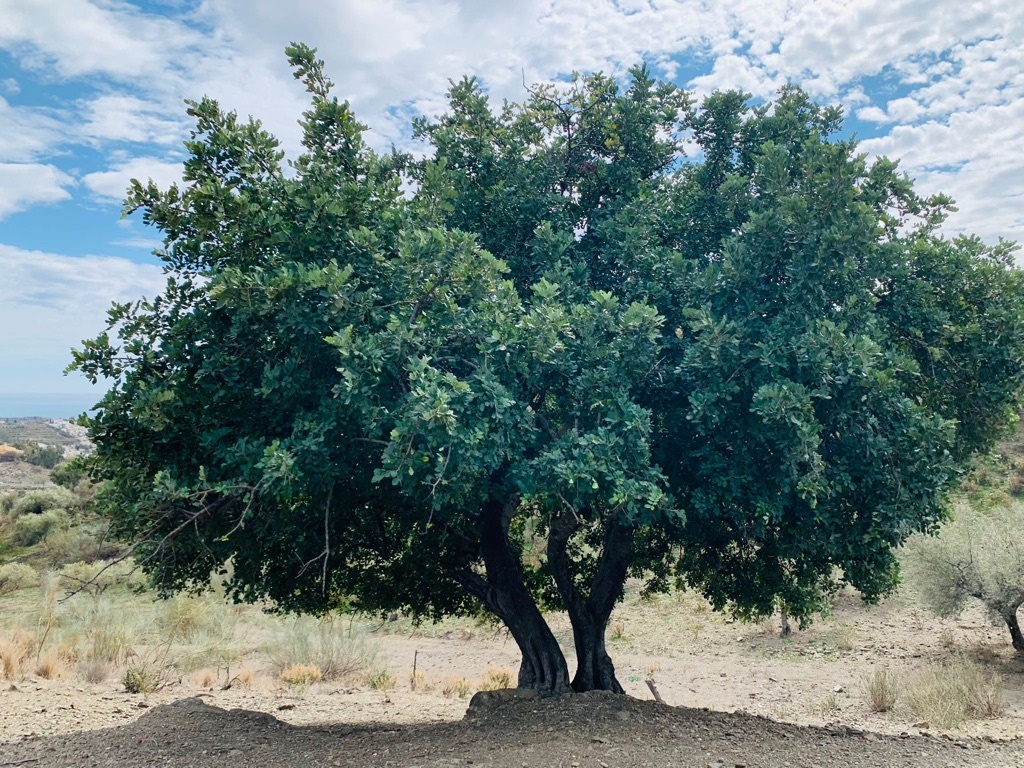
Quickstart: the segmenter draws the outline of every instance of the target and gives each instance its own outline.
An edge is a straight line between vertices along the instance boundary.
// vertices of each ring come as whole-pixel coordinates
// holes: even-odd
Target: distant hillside
[[[0,444],[12,444],[25,442],[40,443],[49,446],[61,446],[67,455],[91,453],[93,446],[86,436],[85,429],[64,419],[31,418],[0,418]]]

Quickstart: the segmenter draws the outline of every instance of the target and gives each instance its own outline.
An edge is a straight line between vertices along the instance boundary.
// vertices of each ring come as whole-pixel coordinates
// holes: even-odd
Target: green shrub
[[[122,545],[104,539],[105,529],[96,529],[92,526],[78,526],[73,528],[53,530],[45,538],[42,544],[41,551],[44,559],[51,568],[58,569],[68,564],[81,562],[90,563],[101,560],[112,560],[123,551]]]
[[[11,541],[17,546],[33,546],[39,543],[53,531],[66,530],[70,523],[67,512],[61,509],[48,509],[47,511],[37,514],[29,514],[19,517],[12,528]]]
[[[129,693],[142,693],[146,694],[154,692],[159,687],[162,682],[162,676],[158,671],[150,667],[143,665],[137,665],[129,668],[126,672],[123,682],[125,691]]]
[[[33,567],[23,563],[8,563],[0,566],[0,595],[7,594],[22,589],[39,585],[40,581],[39,575]]]
[[[56,487],[30,492],[13,502],[10,513],[18,517],[30,514],[40,514],[49,510],[68,510],[75,506],[77,498],[71,491],[60,487]]]
[[[64,458],[64,449],[58,446],[46,446],[35,443],[28,442],[19,444],[15,446],[24,452],[23,461],[33,465],[49,469],[56,467]]]
[[[87,476],[82,459],[80,457],[69,461],[64,461],[53,468],[50,474],[51,481],[62,487],[73,491]]]

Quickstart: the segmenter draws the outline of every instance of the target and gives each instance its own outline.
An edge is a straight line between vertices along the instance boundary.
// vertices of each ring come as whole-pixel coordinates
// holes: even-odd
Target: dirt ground
[[[774,626],[730,623],[690,596],[646,602],[628,599],[612,620],[610,648],[629,698],[595,694],[549,701],[491,692],[483,700],[443,696],[436,685],[410,690],[413,657],[424,682],[457,675],[477,680],[485,669],[516,669],[516,647],[502,632],[466,623],[416,628],[403,621],[382,625],[374,635],[398,686],[386,693],[363,685],[318,684],[304,691],[284,686],[269,675],[256,676],[250,688],[202,687],[186,675],[148,696],[127,694],[116,678],[97,685],[27,676],[0,687],[0,766],[159,766],[391,766],[395,767],[485,765],[502,768],[676,766],[727,768],[839,766],[1024,767],[1024,664],[1011,652],[1006,638],[977,611],[957,621],[938,621],[920,612],[904,597],[867,609],[851,595],[841,595],[831,616],[788,639],[779,638]],[[1006,707],[1002,714],[944,731],[900,708],[885,714],[871,712],[864,695],[864,675],[881,666],[908,676],[954,657],[973,658],[1003,676]],[[644,680],[651,676],[667,705],[656,704]],[[556,617],[552,624],[564,644],[569,626]]]
[[[15,490],[32,489],[51,486],[48,470],[22,461],[0,461],[0,492]]]

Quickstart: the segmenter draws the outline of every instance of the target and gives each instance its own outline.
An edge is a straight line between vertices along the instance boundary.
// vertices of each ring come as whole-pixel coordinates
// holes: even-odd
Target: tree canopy
[[[111,308],[108,331],[76,350],[73,368],[113,384],[90,421],[92,478],[105,481],[99,502],[162,590],[201,588],[220,572],[234,598],[301,612],[403,610],[420,617],[489,612],[505,623],[524,654],[518,682],[546,693],[620,688],[604,644],[605,629],[628,576],[642,579],[649,592],[687,586],[740,615],[763,615],[781,598],[796,617],[807,617],[838,586],[849,583],[874,600],[898,579],[893,549],[913,531],[933,529],[944,516],[947,496],[973,455],[989,447],[1020,406],[1024,353],[1024,285],[1008,244],[940,234],[948,198],[922,198],[888,158],[869,162],[841,132],[842,114],[787,86],[769,103],[753,105],[746,93],[714,93],[700,102],[635,67],[624,84],[599,74],[529,90],[523,102],[494,109],[474,78],[452,83],[445,114],[415,123],[425,156],[372,152],[347,103],[338,101],[313,49],[293,44],[288,60],[310,94],[301,156],[288,163],[273,136],[207,98],[188,105],[195,122],[182,186],[133,183],[126,206],[163,233],[167,286],[157,297]],[[564,608],[571,618],[578,668],[573,678],[541,611]]]

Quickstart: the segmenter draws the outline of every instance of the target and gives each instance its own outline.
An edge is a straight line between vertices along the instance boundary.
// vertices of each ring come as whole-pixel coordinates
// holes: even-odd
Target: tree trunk
[[[563,514],[552,520],[547,549],[548,558],[556,583],[567,609],[572,627],[577,658],[577,671],[572,682],[572,689],[577,693],[599,689],[621,694],[625,692],[615,675],[614,666],[605,646],[605,633],[611,613],[621,594],[633,551],[633,529],[614,521],[609,523],[602,551],[589,595],[584,596],[576,586],[567,549],[568,541],[581,524],[575,515]]]
[[[484,560],[486,580],[476,573],[466,571],[454,574],[455,578],[503,621],[515,640],[523,656],[518,677],[518,687],[535,689],[543,696],[556,696],[571,692],[567,665],[563,652],[540,611],[533,597],[525,585],[519,563],[511,550],[508,540],[508,527],[514,507],[490,500],[480,514],[481,553]]]
[[[780,608],[780,636],[784,638],[790,637],[792,632],[788,617],[788,612],[786,603],[781,600],[779,604]]]
[[[1008,627],[1011,637],[1013,647],[1017,652],[1024,653],[1024,638],[1017,618],[1016,611],[1004,615],[1004,620]]]
[[[608,619],[599,624],[591,620],[589,615],[571,617],[577,658],[577,670],[572,682],[572,689],[576,692],[599,690],[617,693],[626,693],[616,677],[614,666],[605,646],[605,633]]]

